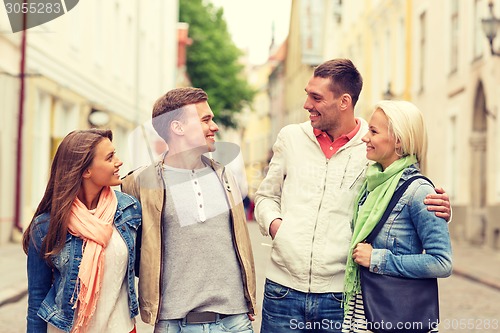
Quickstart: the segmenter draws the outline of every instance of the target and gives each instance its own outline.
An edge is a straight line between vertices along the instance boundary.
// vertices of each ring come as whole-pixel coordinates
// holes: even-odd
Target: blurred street
[[[159,157],[168,147],[151,125],[152,107],[169,89],[193,86],[206,90],[219,128],[215,139],[239,147],[237,178],[248,182],[244,195],[253,203],[257,189],[268,172],[274,144],[285,126],[311,120],[311,113],[324,111],[304,107],[310,91],[303,93],[317,66],[331,59],[350,58],[364,78],[361,94],[349,92],[355,116],[368,120],[379,100],[406,100],[415,104],[424,116],[428,143],[426,161],[422,165],[424,173],[448,194],[453,207],[453,221],[449,229],[453,239],[453,276],[440,280],[441,332],[500,332],[500,130],[500,0],[448,1],[423,0],[411,1],[273,0],[236,1],[226,0],[182,1],[178,0],[128,1],[77,0],[57,1],[4,1],[6,13],[0,16],[0,109],[3,115],[0,130],[0,265],[0,333],[26,332],[27,287],[26,260],[19,239],[33,215],[45,191],[55,153],[63,138],[73,130],[96,128],[112,130],[115,149],[122,162],[122,175]],[[248,224],[252,238],[257,277],[257,316],[253,328],[259,333],[266,266],[272,246],[272,239],[261,236],[257,223],[251,220]],[[137,316],[137,332],[146,333],[154,331]],[[255,60],[255,47],[262,51]],[[337,99],[337,87],[330,92]]]
[[[500,303],[500,253],[489,249],[479,249],[454,242],[454,274],[449,278],[440,280],[440,291],[441,317],[440,332],[479,332],[483,333],[494,332],[500,332],[500,313],[497,308]],[[20,245],[14,244],[0,246],[0,266],[3,270],[0,282],[0,333],[18,333],[25,332],[25,318],[27,305],[25,263],[26,259]],[[255,332],[259,333],[263,287],[265,276],[265,267],[270,249],[270,239],[261,236],[257,223],[252,221],[248,223],[256,261],[258,314],[255,324]],[[137,329],[138,333],[147,333],[152,332],[152,327],[146,325],[138,318]]]

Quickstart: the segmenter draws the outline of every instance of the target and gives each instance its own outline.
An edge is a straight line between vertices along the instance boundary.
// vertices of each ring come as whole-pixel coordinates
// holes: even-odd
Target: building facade
[[[16,166],[16,148],[17,142],[16,138],[17,128],[17,112],[19,108],[19,84],[20,52],[21,36],[19,35],[6,38],[8,31],[8,26],[0,19],[0,110],[2,110],[2,126],[0,126],[0,244],[7,241],[10,237],[13,226],[14,195],[15,179],[14,175]],[[4,112],[9,109],[11,112]]]
[[[0,18],[1,71],[9,74],[0,75],[0,82],[3,86],[2,92],[6,98],[0,100],[0,104],[13,130],[2,131],[2,184],[2,197],[11,195],[13,202],[2,202],[1,217],[0,242],[19,238],[20,232],[29,222],[36,207],[44,192],[53,155],[58,144],[70,130],[94,127],[112,128],[118,156],[123,160],[122,173],[127,173],[134,164],[134,159],[139,152],[129,150],[130,134],[150,118],[151,107],[158,96],[176,85],[178,2],[155,0],[144,3],[138,1],[108,1],[88,0],[79,2],[75,8],[54,20],[22,32],[11,33],[7,18]],[[21,125],[21,169],[17,170],[16,161],[18,134],[16,130],[20,112],[24,119]],[[19,107],[20,82],[19,61],[23,56],[25,61],[23,108]],[[23,33],[26,38],[24,52],[21,41]],[[18,179],[20,185],[3,179]],[[4,48],[9,52],[9,57],[4,60]]]
[[[436,183],[444,188],[450,196],[453,207],[453,221],[450,228],[454,239],[496,248],[500,247],[500,224],[495,217],[500,213],[499,178],[500,171],[498,155],[495,151],[499,141],[500,122],[496,114],[499,103],[500,58],[490,55],[488,42],[481,28],[481,19],[488,15],[488,0],[466,1],[453,0],[441,1],[424,1],[372,0],[361,5],[355,1],[342,3],[341,35],[345,41],[340,55],[354,59],[365,79],[364,91],[361,97],[361,114],[368,118],[373,104],[379,99],[405,99],[414,102],[422,111],[426,120],[429,142],[427,163],[421,167]],[[500,3],[496,0],[495,4],[498,11]]]
[[[424,172],[438,185],[443,187],[450,196],[453,209],[453,222],[450,227],[454,239],[500,249],[500,223],[497,217],[500,213],[500,155],[497,148],[500,144],[500,57],[491,55],[488,42],[481,28],[481,19],[488,15],[488,0],[465,1],[453,0],[438,1],[426,0],[417,1],[411,0],[293,0],[289,38],[284,70],[286,79],[284,116],[287,122],[298,122],[306,117],[299,96],[317,63],[333,58],[344,57],[352,59],[364,77],[364,87],[356,108],[356,114],[365,118],[370,116],[374,104],[380,99],[404,99],[414,102],[422,111],[426,120],[429,142],[427,164],[422,166]],[[307,16],[314,14],[323,33],[315,34],[318,30]],[[500,17],[500,1],[494,0],[494,12]],[[496,40],[493,48],[500,52],[500,42]]]
[[[500,161],[497,147],[500,143],[500,119],[497,115],[500,104],[500,57],[491,55],[488,42],[481,28],[481,19],[488,15],[488,0],[465,1],[449,0],[444,2],[424,1],[415,1],[413,5],[413,28],[415,32],[413,56],[417,61],[413,71],[413,82],[412,93],[413,101],[425,112],[429,134],[428,173],[437,178],[450,195],[454,209],[451,229],[455,238],[476,244],[500,248],[500,222],[497,217],[500,212]],[[494,1],[497,16],[500,12],[500,1]],[[495,46],[499,50],[498,40]]]

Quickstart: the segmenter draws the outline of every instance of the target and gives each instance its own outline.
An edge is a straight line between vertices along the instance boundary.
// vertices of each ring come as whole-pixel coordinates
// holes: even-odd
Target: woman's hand
[[[371,255],[373,248],[370,243],[358,243],[353,251],[352,257],[354,261],[355,262],[360,265],[364,267],[369,268],[371,259]]]

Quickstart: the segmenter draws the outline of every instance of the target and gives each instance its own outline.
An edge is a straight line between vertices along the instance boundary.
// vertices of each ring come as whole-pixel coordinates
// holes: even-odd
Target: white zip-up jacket
[[[275,282],[302,292],[320,293],[333,292],[343,292],[344,275],[351,235],[351,225],[354,209],[354,201],[364,180],[368,161],[366,157],[366,146],[361,140],[368,130],[367,122],[358,118],[361,123],[358,133],[329,159],[325,157],[309,122],[298,124],[288,125],[281,130],[273,147],[273,155],[268,171],[255,196],[255,215],[263,234],[268,236],[270,223],[277,218],[283,219],[281,225],[273,241],[270,262],[267,267],[266,277]]]

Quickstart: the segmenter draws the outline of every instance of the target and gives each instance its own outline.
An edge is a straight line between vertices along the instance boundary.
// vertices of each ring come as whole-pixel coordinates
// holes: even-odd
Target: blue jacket
[[[434,211],[429,211],[423,201],[427,194],[435,193],[434,188],[430,183],[423,179],[417,179],[410,185],[394,208],[382,229],[373,242],[373,251],[371,255],[370,271],[393,276],[416,278],[438,278],[450,276],[452,269],[452,255],[451,242],[447,222],[443,219],[435,216]],[[404,172],[399,182],[398,187],[406,180],[412,176],[420,174],[416,166],[409,166]]]
[[[27,332],[47,332],[47,322],[66,332],[70,332],[73,325],[75,309],[73,309],[78,295],[77,277],[82,256],[82,250],[83,240],[68,233],[66,237],[66,243],[62,250],[51,259],[54,268],[47,264],[40,254],[42,242],[47,233],[49,224],[50,214],[46,212],[36,217],[33,222],[32,231],[29,245],[27,267],[29,296],[28,301]],[[138,304],[135,291],[134,270],[136,232],[141,222],[141,206],[135,198],[127,194],[115,191],[118,203],[117,209],[114,220],[115,227],[125,241],[129,254],[127,279],[128,283],[129,305],[131,319],[138,314]]]

